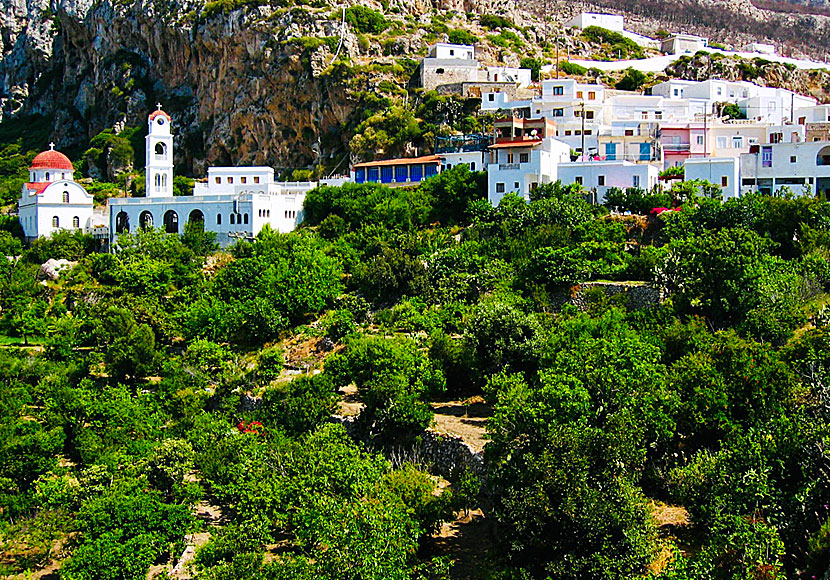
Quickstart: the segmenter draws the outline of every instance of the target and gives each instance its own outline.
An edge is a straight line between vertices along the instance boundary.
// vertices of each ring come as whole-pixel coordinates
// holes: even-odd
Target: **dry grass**
[[[661,502],[652,502],[651,507],[652,515],[658,527],[671,526],[677,527],[686,526],[691,523],[688,512],[683,506],[673,506],[665,504]]]

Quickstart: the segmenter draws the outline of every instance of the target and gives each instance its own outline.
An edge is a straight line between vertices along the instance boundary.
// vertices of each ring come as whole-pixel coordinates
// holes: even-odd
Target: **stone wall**
[[[408,462],[427,468],[429,472],[453,481],[467,470],[471,471],[483,482],[486,477],[486,469],[483,452],[474,449],[459,436],[439,432],[433,429],[428,429],[411,444],[382,449],[384,455],[396,466]],[[343,425],[349,435],[356,439],[360,440],[355,428],[354,417],[334,415],[329,420]]]
[[[659,305],[666,299],[659,286],[643,282],[584,282],[562,293],[555,299],[556,305],[560,307],[565,304],[571,304],[581,311],[586,310],[591,302],[591,295],[596,291],[604,292],[606,297],[614,302],[618,300],[626,307],[634,310]]]

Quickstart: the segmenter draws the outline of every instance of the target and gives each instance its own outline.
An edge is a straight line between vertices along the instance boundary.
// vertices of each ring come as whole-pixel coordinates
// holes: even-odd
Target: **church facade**
[[[59,230],[81,230],[88,231],[92,228],[93,212],[93,197],[79,184],[73,180],[74,168],[70,160],[63,154],[55,150],[52,143],[49,150],[41,152],[33,159],[29,172],[29,181],[23,185],[18,205],[18,215],[26,240],[31,241],[39,237],[48,236]]]
[[[146,138],[146,198],[112,198],[108,201],[110,242],[116,244],[118,234],[144,227],[163,228],[166,233],[182,233],[188,221],[201,222],[205,230],[215,232],[217,241],[222,246],[232,245],[238,239],[253,239],[266,224],[280,232],[292,231],[302,220],[304,199],[307,192],[317,186],[317,182],[279,182],[275,180],[273,168],[267,167],[210,167],[206,180],[195,182],[193,196],[173,196],[173,139],[170,116],[159,107],[148,117],[148,134]]]

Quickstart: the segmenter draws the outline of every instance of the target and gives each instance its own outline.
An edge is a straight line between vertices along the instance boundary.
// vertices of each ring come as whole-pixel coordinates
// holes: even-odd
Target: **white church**
[[[196,182],[192,196],[173,196],[173,136],[171,132],[171,117],[158,106],[148,119],[148,134],[146,138],[146,198],[111,198],[108,203],[110,244],[116,243],[118,234],[144,227],[162,227],[166,233],[182,233],[188,221],[203,222],[205,230],[215,232],[219,245],[226,246],[240,239],[253,239],[267,223],[272,229],[282,232],[292,231],[303,219],[303,203],[307,192],[317,186],[317,182],[276,182],[271,167],[209,167],[206,181]]]
[[[48,236],[61,229],[82,229],[89,232],[93,225],[93,197],[79,184],[73,180],[74,168],[69,158],[54,149],[54,144],[50,144],[50,149],[35,156],[29,169],[29,181],[23,185],[18,205],[18,215],[26,240],[31,241],[39,237]]]

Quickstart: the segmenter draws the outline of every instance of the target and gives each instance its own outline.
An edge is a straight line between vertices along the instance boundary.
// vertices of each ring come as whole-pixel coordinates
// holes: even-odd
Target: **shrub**
[[[484,14],[479,17],[479,23],[482,27],[487,28],[492,30],[498,28],[509,28],[513,27],[513,22],[507,18],[500,16],[489,14]]]
[[[448,41],[455,44],[472,45],[476,44],[479,40],[476,36],[462,29],[454,29],[449,31],[448,36]]]
[[[389,25],[386,19],[382,13],[365,6],[357,5],[348,8],[346,11],[345,19],[358,33],[370,33],[377,34],[383,32]]]
[[[564,61],[559,64],[559,70],[567,74],[572,75],[584,75],[589,70],[582,66],[568,61]]]

